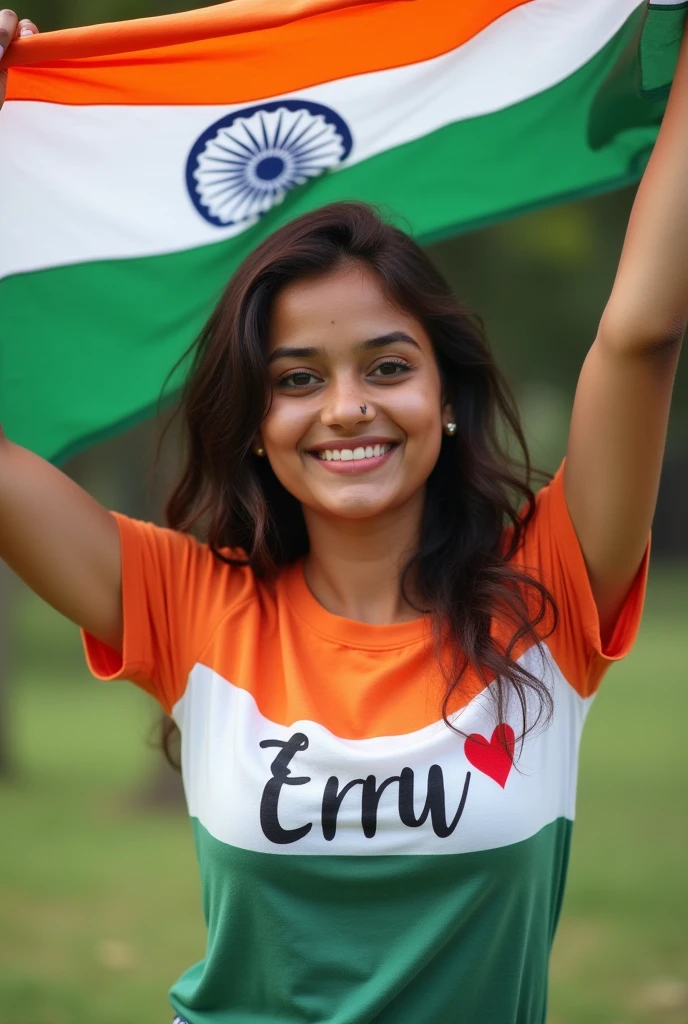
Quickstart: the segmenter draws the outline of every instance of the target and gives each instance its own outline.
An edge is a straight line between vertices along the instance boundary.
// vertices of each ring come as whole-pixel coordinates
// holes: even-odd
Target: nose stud
[[[363,415],[365,415],[367,410],[367,405],[363,404],[365,405],[360,406],[360,410]]]

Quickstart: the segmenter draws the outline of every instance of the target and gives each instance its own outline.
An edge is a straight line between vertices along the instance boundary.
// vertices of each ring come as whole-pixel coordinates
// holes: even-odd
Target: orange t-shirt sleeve
[[[189,673],[225,614],[242,601],[251,597],[252,575],[248,569],[227,566],[214,556],[207,545],[200,543],[189,535],[114,513],[120,531],[124,636],[121,654],[83,630],[82,637],[88,666],[94,677],[106,680],[127,678],[153,695],[168,713],[184,691]]]
[[[564,462],[550,483],[536,495],[536,512],[527,529],[522,555],[525,568],[537,567],[539,577],[551,592],[558,606],[558,621],[553,633],[545,639],[553,657],[570,684],[584,697],[593,695],[610,664],[625,657],[631,649],[638,633],[645,598],[650,552],[650,536],[642,561],[607,642],[602,644],[599,618],[580,544],[566,502],[563,480]]]

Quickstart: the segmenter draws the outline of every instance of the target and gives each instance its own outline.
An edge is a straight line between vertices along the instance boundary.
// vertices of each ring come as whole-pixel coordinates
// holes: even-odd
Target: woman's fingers
[[[38,33],[39,31],[36,25],[28,19],[23,19],[18,22],[17,31],[16,29],[15,38],[27,37]]]
[[[18,18],[14,11],[4,9],[0,11],[0,55],[1,57],[9,44],[16,36],[18,29]]]
[[[0,12],[0,58],[11,42],[17,39],[28,37],[38,33],[38,27],[29,19],[25,19],[19,20],[15,12],[8,9],[2,9]]]
[[[0,59],[10,44],[17,39],[26,38],[38,33],[38,27],[28,19],[19,20],[15,12],[8,9],[0,9]],[[6,68],[0,71],[0,108],[2,107],[5,97],[8,73]]]

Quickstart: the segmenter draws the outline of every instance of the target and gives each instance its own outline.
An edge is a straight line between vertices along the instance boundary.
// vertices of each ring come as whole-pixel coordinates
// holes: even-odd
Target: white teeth
[[[359,446],[354,449],[341,449],[323,450],[316,452],[319,459],[330,461],[343,461],[362,460],[367,458],[378,457],[387,453],[391,449],[391,444],[377,444],[373,446]]]

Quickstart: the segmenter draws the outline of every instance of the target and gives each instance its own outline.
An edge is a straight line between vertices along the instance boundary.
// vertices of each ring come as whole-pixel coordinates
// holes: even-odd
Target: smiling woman
[[[416,243],[363,203],[337,203],[296,219],[259,245],[236,272],[197,342],[180,407],[188,445],[185,469],[168,505],[169,531],[116,515],[121,551],[123,629],[119,643],[98,627],[83,632],[90,668],[101,679],[128,677],[154,695],[182,735],[182,769],[209,908],[209,954],[170,991],[181,1024],[240,1020],[255,1012],[292,1024],[311,1018],[441,1024],[454,1019],[458,990],[466,1020],[532,1024],[545,1021],[547,960],[562,898],[574,808],[578,749],[586,712],[608,665],[628,652],[638,628],[647,571],[647,527],[638,555],[631,546],[620,599],[597,580],[576,532],[587,533],[585,508],[575,526],[569,511],[582,454],[572,446],[574,488],[566,494],[563,468],[536,496],[518,414],[481,329]]]
[[[458,983],[467,1020],[544,1022],[547,960],[561,902],[573,814],[578,745],[588,705],[609,663],[625,654],[636,635],[647,567],[635,568],[609,639],[603,643],[584,559],[567,507],[562,472],[535,497],[519,418],[476,318],[467,313],[418,245],[363,203],[340,203],[298,218],[261,243],[234,275],[198,342],[180,408],[188,444],[186,467],[167,508],[171,532],[117,516],[122,548],[124,626],[122,654],[85,633],[90,668],[101,678],[129,677],[154,695],[182,733],[182,768],[211,914],[209,956],[174,986],[171,999],[182,1023],[201,1024],[210,1005],[231,1022],[257,1010],[295,1024],[315,1012],[325,1021],[344,1007],[347,1021],[445,1022],[454,1019]],[[227,985],[226,964],[240,965]],[[208,543],[190,539],[200,529]]]

